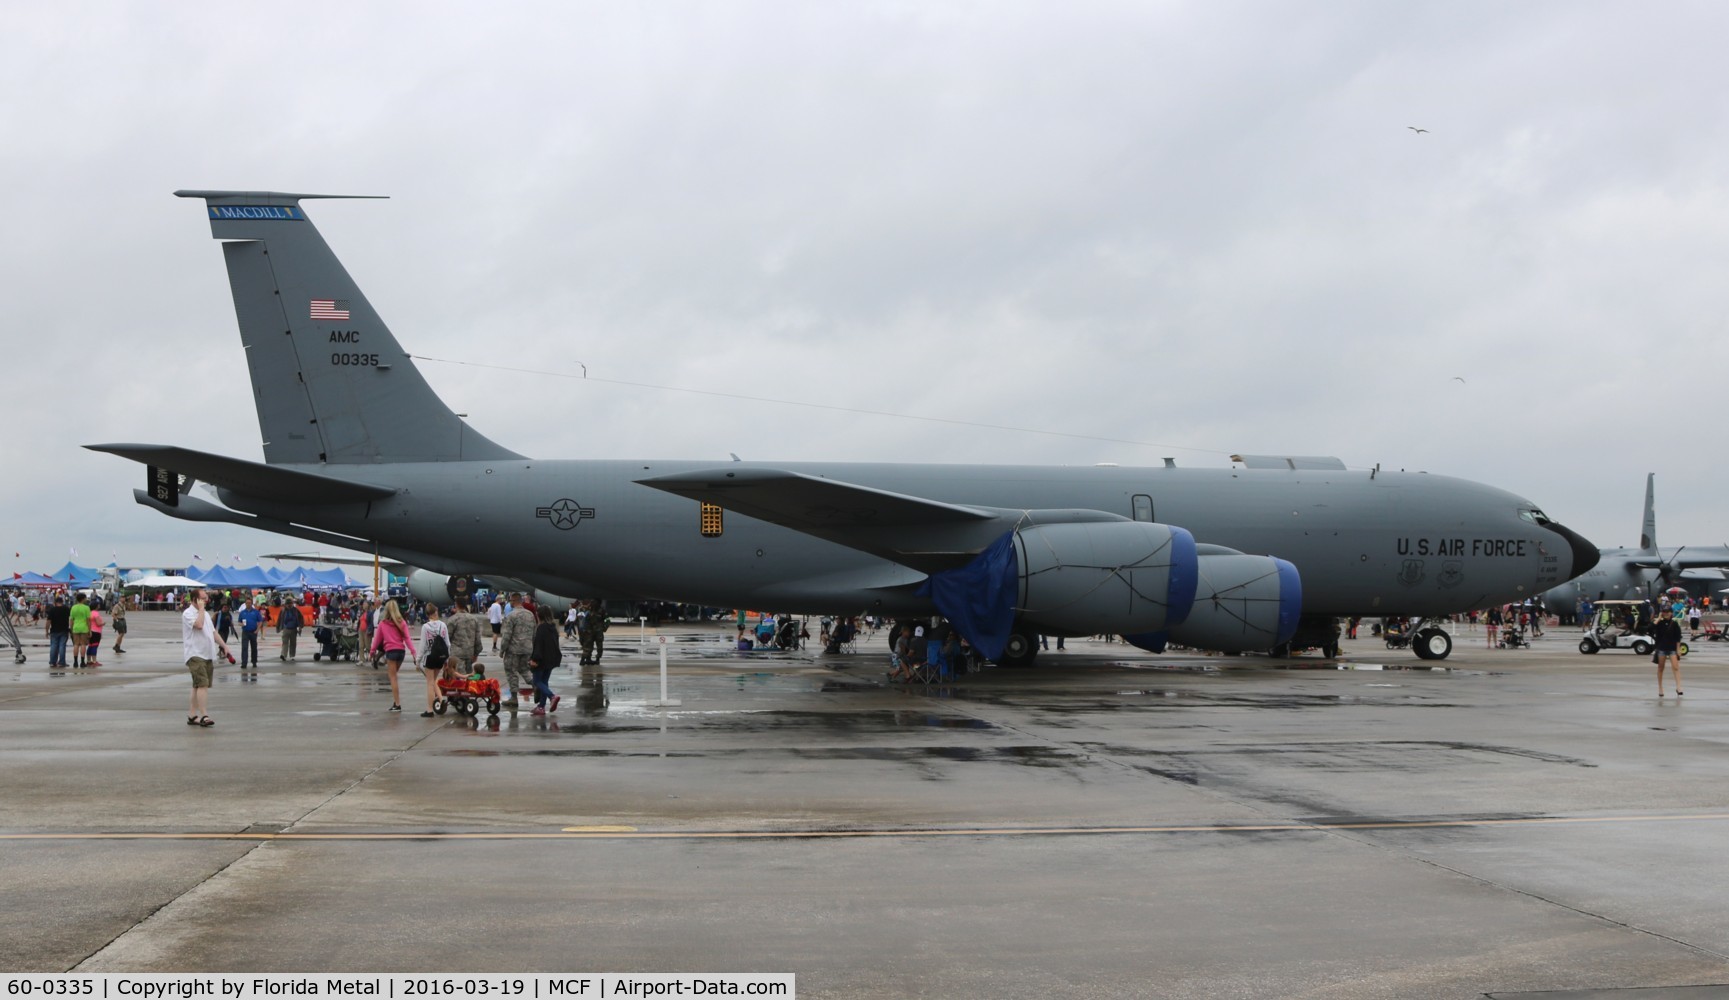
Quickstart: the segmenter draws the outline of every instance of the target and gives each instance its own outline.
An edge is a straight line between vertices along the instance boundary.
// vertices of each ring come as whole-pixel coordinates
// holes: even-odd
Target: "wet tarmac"
[[[173,617],[135,613],[127,651],[93,670],[48,672],[40,645],[22,667],[0,659],[0,970],[14,971],[599,971],[794,972],[805,997],[1402,997],[1723,995],[1729,964],[1729,643],[1700,643],[1686,663],[1686,697],[1657,699],[1653,667],[1629,652],[1581,656],[1565,630],[1525,650],[1491,650],[1469,632],[1440,666],[1362,639],[1339,660],[1147,655],[1118,644],[1074,640],[1027,671],[992,670],[928,688],[886,684],[882,639],[861,640],[856,654],[736,653],[727,628],[668,628],[674,708],[659,708],[655,633],[617,625],[602,669],[554,675],[564,701],[555,715],[422,719],[423,681],[404,677],[404,713],[392,714],[383,673],[351,662],[280,662],[268,640],[259,672],[222,667],[210,700],[214,729],[185,726],[187,688]]]

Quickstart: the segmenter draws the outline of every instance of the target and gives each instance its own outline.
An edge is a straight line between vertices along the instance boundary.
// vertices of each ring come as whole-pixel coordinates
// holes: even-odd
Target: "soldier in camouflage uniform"
[[[598,600],[583,601],[583,610],[578,613],[578,637],[581,647],[580,665],[585,666],[597,665],[604,650],[604,635],[610,623],[607,617],[603,603]]]
[[[472,673],[482,650],[483,633],[489,631],[488,623],[483,617],[472,612],[466,600],[459,600],[445,623],[449,634],[450,658],[448,662],[464,675]]]
[[[519,694],[533,694],[532,672],[528,662],[533,650],[533,639],[537,624],[535,615],[522,606],[519,596],[512,593],[510,603],[516,609],[504,618],[501,630],[501,654],[510,692],[504,705],[515,712]]]

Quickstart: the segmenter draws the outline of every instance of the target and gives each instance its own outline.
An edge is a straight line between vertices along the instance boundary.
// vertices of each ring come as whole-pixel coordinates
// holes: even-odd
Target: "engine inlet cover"
[[[1194,603],[1199,572],[1194,538],[1184,529],[1153,522],[1125,521],[1041,524],[1017,530],[1014,537],[1019,583],[1018,615],[1023,621],[1049,631],[1073,634],[1133,634],[1167,629],[1186,620]]]

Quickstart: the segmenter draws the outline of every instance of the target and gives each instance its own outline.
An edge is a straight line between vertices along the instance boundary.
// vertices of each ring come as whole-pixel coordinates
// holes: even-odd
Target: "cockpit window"
[[[1519,510],[1519,514],[1522,519],[1529,521],[1541,526],[1546,526],[1551,523],[1550,519],[1539,509],[1531,508]]]

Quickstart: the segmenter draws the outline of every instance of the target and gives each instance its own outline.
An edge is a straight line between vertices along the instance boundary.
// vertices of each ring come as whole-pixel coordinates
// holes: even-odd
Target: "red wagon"
[[[442,716],[448,708],[454,708],[461,716],[476,717],[483,705],[490,716],[498,716],[501,705],[501,688],[497,678],[475,677],[459,677],[450,679],[441,678],[438,682],[439,689],[443,697],[435,703],[435,711]]]

